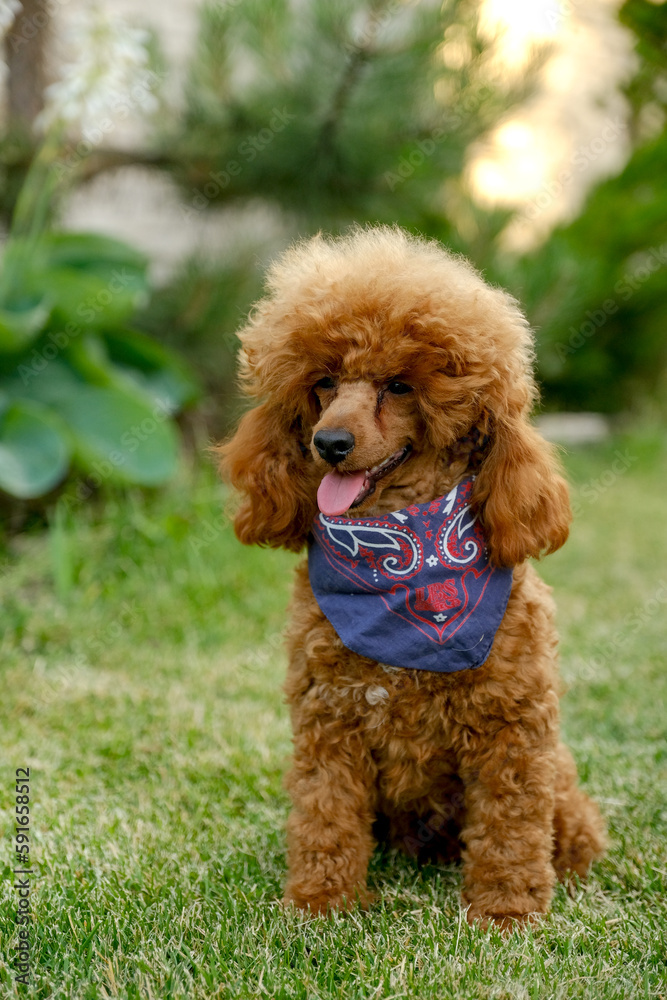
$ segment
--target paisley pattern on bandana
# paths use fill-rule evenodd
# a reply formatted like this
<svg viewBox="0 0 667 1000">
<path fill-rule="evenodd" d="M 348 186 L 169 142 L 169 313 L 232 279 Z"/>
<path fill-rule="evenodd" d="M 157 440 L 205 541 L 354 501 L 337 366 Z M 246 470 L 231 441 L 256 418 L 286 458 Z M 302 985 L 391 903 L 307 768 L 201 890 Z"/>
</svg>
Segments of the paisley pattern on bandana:
<svg viewBox="0 0 667 1000">
<path fill-rule="evenodd" d="M 319 514 L 314 521 L 309 553 L 310 582 L 319 606 L 346 646 L 359 654 L 392 666 L 450 672 L 477 667 L 485 661 L 507 605 L 512 583 L 512 570 L 490 566 L 481 527 L 468 505 L 474 480 L 469 476 L 444 497 L 378 517 L 344 518 Z"/>
</svg>

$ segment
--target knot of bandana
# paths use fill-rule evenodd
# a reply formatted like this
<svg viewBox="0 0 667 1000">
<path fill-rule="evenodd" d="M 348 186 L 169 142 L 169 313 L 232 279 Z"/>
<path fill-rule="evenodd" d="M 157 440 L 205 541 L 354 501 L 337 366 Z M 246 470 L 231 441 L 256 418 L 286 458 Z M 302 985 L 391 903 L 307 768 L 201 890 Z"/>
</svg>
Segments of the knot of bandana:
<svg viewBox="0 0 667 1000">
<path fill-rule="evenodd" d="M 378 517 L 347 518 L 320 514 L 314 519 L 309 554 L 309 577 L 318 605 L 349 650 L 391 666 L 450 672 L 477 667 L 485 661 L 506 608 L 512 584 L 512 570 L 490 565 L 481 526 L 468 506 L 474 478 L 468 476 L 445 496 Z"/>
</svg>

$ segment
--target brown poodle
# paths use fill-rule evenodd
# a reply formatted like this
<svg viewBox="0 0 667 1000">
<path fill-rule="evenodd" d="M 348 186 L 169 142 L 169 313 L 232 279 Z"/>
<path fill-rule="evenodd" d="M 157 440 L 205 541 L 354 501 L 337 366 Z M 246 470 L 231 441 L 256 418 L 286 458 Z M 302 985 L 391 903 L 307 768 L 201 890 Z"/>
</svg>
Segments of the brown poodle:
<svg viewBox="0 0 667 1000">
<path fill-rule="evenodd" d="M 290 661 L 286 689 L 294 732 L 294 761 L 287 783 L 294 805 L 288 824 L 289 874 L 284 900 L 315 913 L 368 901 L 367 864 L 379 836 L 420 858 L 463 859 L 463 899 L 468 919 L 507 926 L 549 909 L 555 877 L 586 873 L 605 845 L 604 827 L 598 809 L 579 788 L 572 754 L 559 740 L 557 639 L 551 593 L 527 560 L 563 546 L 571 517 L 567 490 L 552 449 L 528 421 L 536 397 L 530 329 L 514 299 L 488 286 L 467 261 L 397 228 L 375 227 L 330 240 L 318 236 L 289 249 L 269 270 L 268 290 L 242 331 L 241 374 L 246 393 L 257 401 L 221 452 L 223 473 L 244 496 L 234 524 L 241 542 L 309 551 L 309 561 L 297 569 L 288 644 Z"/>
</svg>

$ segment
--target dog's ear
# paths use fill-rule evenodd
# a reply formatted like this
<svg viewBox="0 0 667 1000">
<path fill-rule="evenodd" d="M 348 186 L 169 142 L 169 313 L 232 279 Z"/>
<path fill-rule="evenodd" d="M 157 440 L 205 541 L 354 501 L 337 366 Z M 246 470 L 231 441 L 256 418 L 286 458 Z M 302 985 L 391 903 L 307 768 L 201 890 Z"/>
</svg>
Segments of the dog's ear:
<svg viewBox="0 0 667 1000">
<path fill-rule="evenodd" d="M 491 561 L 499 566 L 515 566 L 530 557 L 539 558 L 540 554 L 554 551 L 564 544 L 568 536 L 571 512 L 567 485 L 561 474 L 554 447 L 546 442 L 522 413 L 513 417 L 507 415 L 493 420 L 490 446 L 475 480 L 471 502 L 472 508 L 478 511 L 486 535 Z"/>
<path fill-rule="evenodd" d="M 305 544 L 315 512 L 314 489 L 310 477 L 310 454 L 303 444 L 298 425 L 287 426 L 283 408 L 266 402 L 245 413 L 232 439 L 214 449 L 220 457 L 220 474 L 244 496 L 235 518 L 235 533 L 242 543 L 284 547 L 298 552 Z"/>
</svg>

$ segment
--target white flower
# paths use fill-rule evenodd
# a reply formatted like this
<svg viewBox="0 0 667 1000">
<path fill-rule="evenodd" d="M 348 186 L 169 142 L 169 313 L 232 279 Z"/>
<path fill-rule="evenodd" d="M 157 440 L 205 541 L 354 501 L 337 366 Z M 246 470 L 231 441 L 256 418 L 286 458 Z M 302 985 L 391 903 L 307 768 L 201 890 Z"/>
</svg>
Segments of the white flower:
<svg viewBox="0 0 667 1000">
<path fill-rule="evenodd" d="M 125 117 L 130 110 L 148 112 L 157 109 L 158 103 L 152 91 L 156 77 L 147 67 L 148 59 L 147 45 L 149 38 L 148 32 L 132 27 L 120 19 L 108 19 L 99 9 L 93 8 L 82 15 L 71 27 L 68 40 L 76 57 L 64 67 L 60 79 L 45 90 L 45 107 L 36 122 L 37 127 L 47 128 L 58 121 L 68 124 L 77 124 L 82 132 L 94 129 L 105 119 L 122 111 Z"/>
<path fill-rule="evenodd" d="M 22 6 L 19 0 L 0 0 L 0 42 L 11 26 L 21 10 Z"/>
</svg>

